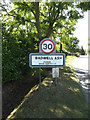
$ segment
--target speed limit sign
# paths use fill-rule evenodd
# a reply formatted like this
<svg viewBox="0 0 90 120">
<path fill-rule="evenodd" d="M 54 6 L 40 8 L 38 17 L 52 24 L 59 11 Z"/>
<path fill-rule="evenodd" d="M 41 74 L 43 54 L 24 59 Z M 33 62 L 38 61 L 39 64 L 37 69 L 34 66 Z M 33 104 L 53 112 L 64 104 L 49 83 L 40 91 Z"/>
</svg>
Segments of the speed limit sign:
<svg viewBox="0 0 90 120">
<path fill-rule="evenodd" d="M 43 40 L 40 42 L 39 50 L 40 49 L 39 51 L 45 53 L 45 54 L 49 54 L 55 52 L 56 52 L 56 47 L 55 42 L 51 39 L 47 38 Z"/>
</svg>

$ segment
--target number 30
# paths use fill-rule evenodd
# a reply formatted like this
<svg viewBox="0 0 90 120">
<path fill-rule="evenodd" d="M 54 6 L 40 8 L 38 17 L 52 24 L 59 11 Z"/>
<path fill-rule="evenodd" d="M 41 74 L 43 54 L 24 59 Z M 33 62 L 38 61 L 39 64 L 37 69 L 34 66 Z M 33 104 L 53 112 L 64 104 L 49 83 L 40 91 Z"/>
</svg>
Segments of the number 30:
<svg viewBox="0 0 90 120">
<path fill-rule="evenodd" d="M 44 50 L 49 49 L 50 51 L 53 47 L 52 46 L 52 44 L 43 44 L 43 48 Z"/>
</svg>

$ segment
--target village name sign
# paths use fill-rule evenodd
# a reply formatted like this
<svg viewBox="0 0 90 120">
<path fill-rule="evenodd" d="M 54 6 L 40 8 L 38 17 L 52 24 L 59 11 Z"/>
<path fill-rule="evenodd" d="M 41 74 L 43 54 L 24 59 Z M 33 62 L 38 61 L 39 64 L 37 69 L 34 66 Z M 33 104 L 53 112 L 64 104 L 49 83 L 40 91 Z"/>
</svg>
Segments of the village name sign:
<svg viewBox="0 0 90 120">
<path fill-rule="evenodd" d="M 56 45 L 54 41 L 48 38 L 45 39 L 40 42 L 39 49 L 39 53 L 30 53 L 29 56 L 29 66 L 32 67 L 48 67 L 52 68 L 57 67 L 63 67 L 65 64 L 65 54 L 63 53 L 56 53 Z"/>
<path fill-rule="evenodd" d="M 63 53 L 56 53 L 56 45 L 55 43 L 52 39 L 46 38 L 42 40 L 39 45 L 39 53 L 30 53 L 29 56 L 29 66 L 32 67 L 36 67 L 41 68 L 45 67 L 48 68 L 52 68 L 52 74 L 53 78 L 58 77 L 59 77 L 59 69 L 60 67 L 64 67 L 65 65 L 65 54 Z"/>
</svg>

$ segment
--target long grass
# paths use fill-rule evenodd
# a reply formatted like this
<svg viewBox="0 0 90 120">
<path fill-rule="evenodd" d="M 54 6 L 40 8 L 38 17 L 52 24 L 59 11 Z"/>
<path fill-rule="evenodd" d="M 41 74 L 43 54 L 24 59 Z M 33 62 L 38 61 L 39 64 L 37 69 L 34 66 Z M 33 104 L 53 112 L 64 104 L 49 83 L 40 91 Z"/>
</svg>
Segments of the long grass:
<svg viewBox="0 0 90 120">
<path fill-rule="evenodd" d="M 88 118 L 88 108 L 86 100 L 84 95 L 81 89 L 79 84 L 78 84 L 76 76 L 75 76 L 73 68 L 72 68 L 69 66 L 72 61 L 75 57 L 74 56 L 70 56 L 66 58 L 66 65 L 64 68 L 60 68 L 60 76 L 58 79 L 58 83 L 55 87 L 54 80 L 53 78 L 52 80 L 52 74 L 47 74 L 48 77 L 45 78 L 42 83 L 42 86 L 37 85 L 33 88 L 32 89 L 25 97 L 21 104 L 8 116 L 7 120 L 17 118 Z"/>
</svg>

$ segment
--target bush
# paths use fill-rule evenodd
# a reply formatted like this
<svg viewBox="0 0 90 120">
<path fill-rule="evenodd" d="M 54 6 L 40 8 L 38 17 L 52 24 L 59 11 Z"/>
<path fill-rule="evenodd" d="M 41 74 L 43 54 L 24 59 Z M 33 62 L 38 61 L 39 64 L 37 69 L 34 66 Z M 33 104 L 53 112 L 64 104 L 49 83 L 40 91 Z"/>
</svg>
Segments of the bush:
<svg viewBox="0 0 90 120">
<path fill-rule="evenodd" d="M 3 84 L 9 81 L 14 80 L 18 80 L 22 79 L 22 71 L 20 67 L 21 67 L 21 63 L 20 52 L 21 52 L 17 45 L 14 43 L 13 44 L 9 43 L 6 44 L 6 42 L 3 42 L 3 46 L 2 49 L 3 47 L 2 60 L 2 73 L 3 71 L 2 78 L 2 82 Z M 15 45 L 15 49 L 14 46 L 13 45 Z"/>
<path fill-rule="evenodd" d="M 80 57 L 80 53 L 78 52 L 76 52 L 76 56 L 79 57 Z"/>
<path fill-rule="evenodd" d="M 66 57 L 69 53 L 67 51 L 63 50 L 62 49 L 62 53 L 66 53 L 65 54 Z"/>
<path fill-rule="evenodd" d="M 83 46 L 81 46 L 81 54 L 84 55 L 85 55 L 85 49 L 84 51 Z"/>
<path fill-rule="evenodd" d="M 29 55 L 32 51 L 34 52 L 35 47 L 32 46 L 34 46 L 34 42 L 31 41 L 33 40 L 32 37 L 27 39 L 26 37 L 25 39 L 25 35 L 22 35 L 25 34 L 25 32 L 21 33 L 20 35 L 16 34 L 8 33 L 8 31 L 3 30 L 3 39 L 4 37 L 2 44 L 2 70 L 3 74 L 2 75 L 2 82 L 3 84 L 9 81 L 16 80 L 18 81 L 19 80 L 23 79 L 23 75 L 27 73 L 30 69 L 29 64 Z"/>
</svg>

